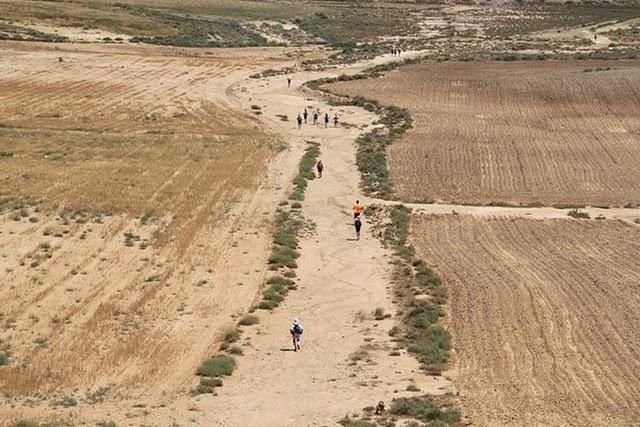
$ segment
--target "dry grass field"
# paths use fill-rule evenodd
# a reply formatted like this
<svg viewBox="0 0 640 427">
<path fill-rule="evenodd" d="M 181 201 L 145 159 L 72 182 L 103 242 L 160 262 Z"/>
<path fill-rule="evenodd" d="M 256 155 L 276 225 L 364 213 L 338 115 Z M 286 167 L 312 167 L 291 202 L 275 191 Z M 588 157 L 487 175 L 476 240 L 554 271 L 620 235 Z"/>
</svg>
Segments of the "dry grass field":
<svg viewBox="0 0 640 427">
<path fill-rule="evenodd" d="M 407 67 L 378 79 L 336 83 L 330 87 L 339 93 L 363 96 L 410 109 L 414 119 L 414 127 L 391 146 L 388 153 L 388 161 L 396 198 L 407 201 L 435 200 L 462 203 L 473 203 L 623 205 L 640 201 L 640 129 L 638 95 L 640 91 L 640 63 L 633 61 L 608 62 L 580 61 L 540 61 L 534 62 L 501 63 L 497 62 L 425 64 Z"/>
<path fill-rule="evenodd" d="M 640 228 L 617 221 L 559 220 L 530 220 L 522 218 L 479 219 L 461 215 L 414 216 L 412 223 L 412 240 L 419 254 L 441 274 L 450 296 L 449 323 L 454 337 L 455 359 L 452 374 L 461 394 L 462 410 L 475 425 L 635 425 L 640 416 L 640 405 L 637 397 L 640 393 L 640 332 L 637 326 L 640 321 Z"/>
<path fill-rule="evenodd" d="M 257 191 L 268 162 L 277 152 L 274 136 L 263 132 L 252 115 L 235 109 L 226 89 L 253 71 L 281 63 L 283 51 L 245 50 L 243 59 L 229 51 L 183 51 L 165 48 L 68 45 L 45 48 L 39 44 L 1 44 L 0 49 L 0 270 L 0 322 L 1 330 L 0 357 L 9 355 L 0 370 L 0 384 L 6 404 L 28 398 L 30 405 L 63 406 L 68 397 L 88 404 L 115 397 L 185 395 L 194 381 L 194 370 L 233 321 L 232 317 L 247 308 L 260 283 L 269 246 L 269 205 L 277 203 L 275 192 L 262 202 Z M 243 293 L 235 292 L 244 283 Z"/>
</svg>

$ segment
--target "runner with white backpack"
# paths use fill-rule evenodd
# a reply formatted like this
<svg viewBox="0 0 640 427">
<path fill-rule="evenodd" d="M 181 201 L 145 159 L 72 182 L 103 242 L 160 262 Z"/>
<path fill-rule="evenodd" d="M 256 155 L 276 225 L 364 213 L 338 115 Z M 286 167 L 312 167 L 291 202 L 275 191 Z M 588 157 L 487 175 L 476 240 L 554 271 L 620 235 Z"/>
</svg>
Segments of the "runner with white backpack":
<svg viewBox="0 0 640 427">
<path fill-rule="evenodd" d="M 300 350 L 301 349 L 300 344 L 300 338 L 303 332 L 303 328 L 298 319 L 294 319 L 290 331 L 292 337 L 293 343 L 294 351 Z"/>
</svg>

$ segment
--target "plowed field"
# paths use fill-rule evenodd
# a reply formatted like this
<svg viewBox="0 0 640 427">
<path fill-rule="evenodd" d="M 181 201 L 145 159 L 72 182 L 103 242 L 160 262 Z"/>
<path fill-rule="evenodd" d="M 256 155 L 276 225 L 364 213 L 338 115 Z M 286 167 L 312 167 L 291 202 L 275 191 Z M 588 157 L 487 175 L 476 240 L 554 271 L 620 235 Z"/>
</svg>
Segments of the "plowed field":
<svg viewBox="0 0 640 427">
<path fill-rule="evenodd" d="M 518 218 L 477 219 L 470 216 L 415 216 L 412 222 L 412 239 L 419 253 L 441 273 L 450 295 L 450 324 L 454 338 L 455 358 L 453 375 L 460 392 L 463 411 L 475 425 L 636 425 L 640 416 L 640 328 L 640 228 L 617 221 L 531 220 Z"/>
<path fill-rule="evenodd" d="M 436 200 L 460 203 L 484 203 L 621 205 L 640 202 L 640 102 L 640 62 L 541 61 L 532 63 L 448 63 L 415 65 L 389 73 L 382 78 L 338 83 L 330 87 L 339 93 L 364 96 L 411 109 L 415 126 L 389 149 L 388 160 L 396 197 L 406 201 Z"/>
</svg>

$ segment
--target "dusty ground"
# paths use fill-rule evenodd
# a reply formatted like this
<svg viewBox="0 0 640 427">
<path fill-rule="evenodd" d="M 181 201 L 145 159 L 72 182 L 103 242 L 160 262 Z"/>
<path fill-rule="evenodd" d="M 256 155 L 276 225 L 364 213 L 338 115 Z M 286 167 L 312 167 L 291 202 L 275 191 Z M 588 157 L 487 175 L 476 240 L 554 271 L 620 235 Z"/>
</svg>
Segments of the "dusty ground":
<svg viewBox="0 0 640 427">
<path fill-rule="evenodd" d="M 337 109 L 347 127 L 296 129 L 293 119 L 304 106 L 331 108 L 297 89 L 304 82 L 321 74 L 294 74 L 294 88 L 287 89 L 283 77 L 244 80 L 251 70 L 236 71 L 233 61 L 220 67 L 221 58 L 182 58 L 180 49 L 133 54 L 120 47 L 81 48 L 79 53 L 42 51 L 35 45 L 6 49 L 9 74 L 3 88 L 14 93 L 1 151 L 9 152 L 6 195 L 20 197 L 31 194 L 44 202 L 21 207 L 8 202 L 2 229 L 4 278 L 16 285 L 2 287 L 3 299 L 15 301 L 3 314 L 13 362 L 1 371 L 3 384 L 13 392 L 2 419 L 32 418 L 86 424 L 112 419 L 120 425 L 249 425 L 261 422 L 271 425 L 332 424 L 348 413 L 403 394 L 410 383 L 423 392 L 441 394 L 453 389 L 446 379 L 423 376 L 414 358 L 403 351 L 389 357 L 396 347 L 387 333 L 396 320 L 373 321 L 376 307 L 395 314 L 387 281 L 386 253 L 374 238 L 353 242 L 348 210 L 358 192 L 358 173 L 353 163 L 353 139 L 375 118 L 359 109 Z M 197 379 L 194 368 L 217 346 L 218 338 L 253 301 L 264 274 L 270 221 L 307 139 L 320 141 L 327 174 L 310 185 L 302 213 L 315 223 L 315 234 L 302 242 L 298 291 L 273 313 L 260 313 L 261 324 L 243 335 L 244 356 L 239 357 L 239 368 L 215 396 L 188 396 Z M 287 329 L 292 317 L 300 316 L 306 327 L 303 354 L 280 350 L 289 346 Z M 184 145 L 210 138 L 230 151 L 184 153 Z M 274 157 L 272 142 L 256 150 L 256 138 L 276 133 L 292 148 Z M 251 105 L 259 105 L 266 133 L 247 126 Z M 127 139 L 126 149 L 103 155 L 109 137 Z M 41 132 L 60 152 L 53 165 L 41 145 Z M 29 76 L 21 76 L 12 55 L 32 61 Z M 25 185 L 16 185 L 28 169 L 42 174 Z M 208 176 L 208 169 L 236 170 L 220 183 L 220 175 Z M 391 59 L 385 57 L 345 70 L 350 73 Z M 144 138 L 167 138 L 160 148 L 173 150 L 166 154 Z M 37 72 L 39 63 L 43 68 L 68 67 L 57 74 Z M 257 171 L 269 160 L 266 180 L 260 182 Z M 65 408 L 64 397 L 77 398 L 78 407 Z M 256 65 L 265 68 L 273 58 L 256 58 Z M 175 168 L 163 184 L 163 168 Z M 107 185 L 102 181 L 120 174 L 123 178 Z M 157 202 L 155 198 L 168 187 L 173 190 Z M 198 181 L 189 179 L 203 162 Z M 252 197 L 239 189 L 259 188 Z M 76 116 L 87 115 L 77 131 Z M 103 96 L 91 96 L 101 84 Z M 48 93 L 48 104 L 36 95 Z M 229 161 L 244 156 L 238 166 Z M 45 185 L 55 179 L 59 188 Z M 282 375 L 295 368 L 296 376 Z M 254 150 L 244 151 L 245 140 Z M 174 159 L 187 156 L 182 165 Z M 136 187 L 141 195 L 129 196 Z M 26 143 L 13 143 L 20 136 Z M 157 155 L 153 163 L 144 160 Z"/>
<path fill-rule="evenodd" d="M 248 111 L 232 110 L 226 88 L 258 69 L 290 62 L 282 50 L 246 49 L 242 61 L 225 51 L 191 51 L 171 49 L 60 45 L 2 44 L 0 153 L 3 207 L 0 219 L 0 286 L 2 341 L 10 346 L 11 362 L 0 370 L 0 380 L 5 398 L 2 422 L 22 415 L 78 419 L 56 403 L 73 396 L 93 423 L 107 416 L 104 408 L 85 409 L 103 400 L 159 405 L 187 395 L 195 380 L 193 372 L 237 314 L 247 309 L 264 278 L 273 213 L 283 184 L 287 184 L 291 176 L 278 170 L 293 171 L 298 154 L 275 157 L 282 144 L 272 133 L 264 132 Z"/>
<path fill-rule="evenodd" d="M 477 425 L 635 425 L 640 415 L 640 406 L 637 399 L 640 381 L 640 356 L 637 351 L 640 335 L 636 326 L 640 320 L 639 300 L 640 269 L 637 260 L 640 255 L 640 228 L 617 221 L 569 220 L 535 220 L 503 217 L 479 218 L 463 215 L 416 215 L 412 224 L 412 240 L 420 254 L 441 273 L 450 295 L 449 323 L 454 337 L 455 356 L 454 381 L 460 392 L 463 412 Z"/>
<path fill-rule="evenodd" d="M 247 79 L 254 71 L 295 65 L 326 53 L 283 49 L 202 50 L 132 46 L 1 44 L 0 111 L 0 194 L 4 200 L 0 223 L 0 288 L 2 335 L 0 351 L 11 350 L 11 362 L 0 369 L 3 397 L 0 423 L 21 418 L 64 421 L 72 425 L 91 425 L 111 419 L 119 425 L 330 425 L 381 400 L 413 395 L 408 384 L 430 394 L 456 393 L 458 386 L 445 377 L 426 377 L 416 362 L 387 335 L 398 314 L 389 285 L 389 254 L 370 234 L 366 216 L 363 240 L 353 242 L 349 208 L 354 199 L 381 203 L 359 196 L 353 140 L 376 119 L 360 109 L 328 106 L 300 86 L 305 80 L 353 72 L 394 59 L 388 56 L 323 73 L 296 73 L 290 90 L 282 77 Z M 625 220 L 579 222 L 549 218 L 566 217 L 566 210 L 545 207 L 528 209 L 441 205 L 414 205 L 425 213 L 463 212 L 479 216 L 418 217 L 414 222 L 414 240 L 423 255 L 443 274 L 452 295 L 451 323 L 456 353 L 453 374 L 462 392 L 463 411 L 475 424 L 631 424 L 637 417 L 638 356 L 634 350 L 638 278 L 635 209 L 588 209 L 592 213 Z M 415 132 L 392 148 L 391 162 L 401 197 L 413 200 L 434 197 L 454 201 L 504 201 L 530 203 L 571 202 L 571 197 L 599 204 L 637 203 L 637 105 L 629 91 L 637 91 L 637 64 L 616 62 L 612 70 L 581 73 L 597 63 L 432 65 L 391 74 L 386 78 L 358 84 L 393 103 L 418 110 Z M 244 330 L 237 370 L 214 395 L 191 396 L 198 364 L 217 349 L 222 334 L 252 305 L 264 280 L 273 213 L 285 195 L 307 139 L 320 142 L 326 176 L 310 183 L 301 212 L 314 226 L 302 241 L 296 290 L 273 312 L 258 312 L 260 324 Z M 486 36 L 482 26 L 448 16 L 441 23 L 424 20 L 424 30 L 447 42 L 453 26 L 458 40 Z M 306 106 L 339 113 L 344 127 L 326 129 L 308 126 L 296 130 L 294 118 Z M 301 353 L 288 352 L 291 318 L 300 317 L 305 327 Z M 376 322 L 371 313 L 378 307 L 393 317 Z M 448 12 L 475 15 L 475 9 L 463 7 Z M 480 305 L 502 315 L 488 318 Z M 76 29 L 65 34 L 82 38 L 85 30 Z M 72 396 L 79 405 L 64 406 Z M 521 329 L 502 330 L 505 323 Z"/>
<path fill-rule="evenodd" d="M 640 193 L 636 184 L 640 179 L 640 171 L 636 166 L 640 160 L 637 92 L 640 73 L 638 62 L 546 61 L 531 63 L 450 63 L 417 65 L 393 72 L 380 79 L 338 83 L 331 86 L 337 92 L 360 95 L 411 109 L 415 126 L 389 149 L 389 163 L 396 198 L 406 201 L 434 200 L 461 203 L 483 203 L 620 205 L 640 202 Z"/>
</svg>

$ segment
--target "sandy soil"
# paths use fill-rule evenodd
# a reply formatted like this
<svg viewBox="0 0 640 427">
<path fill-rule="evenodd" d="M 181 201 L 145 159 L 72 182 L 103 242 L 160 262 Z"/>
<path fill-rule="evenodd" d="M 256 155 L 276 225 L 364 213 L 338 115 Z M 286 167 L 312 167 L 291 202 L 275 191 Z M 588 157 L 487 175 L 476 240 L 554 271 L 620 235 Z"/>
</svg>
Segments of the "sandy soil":
<svg viewBox="0 0 640 427">
<path fill-rule="evenodd" d="M 640 153 L 637 134 L 639 124 L 636 97 L 639 68 L 637 62 L 544 62 L 534 63 L 462 63 L 426 64 L 409 67 L 379 79 L 338 83 L 331 86 L 338 92 L 377 98 L 383 102 L 410 108 L 414 119 L 414 127 L 389 149 L 389 164 L 396 197 L 402 200 L 419 202 L 430 199 L 449 202 L 480 203 L 500 202 L 551 205 L 556 204 L 623 205 L 640 201 L 638 190 Z M 609 71 L 583 72 L 606 67 Z"/>
<path fill-rule="evenodd" d="M 416 359 L 401 349 L 401 356 L 388 356 L 395 347 L 387 333 L 396 320 L 373 321 L 371 314 L 379 306 L 389 313 L 395 313 L 388 281 L 388 254 L 376 239 L 367 235 L 360 242 L 354 241 L 349 208 L 358 194 L 359 175 L 354 163 L 354 138 L 362 131 L 359 126 L 370 122 L 375 118 L 360 109 L 328 106 L 313 96 L 306 96 L 297 90 L 301 82 L 321 76 L 317 74 L 294 74 L 295 89 L 286 90 L 283 78 L 264 80 L 246 87 L 252 101 L 266 106 L 264 116 L 274 118 L 272 125 L 282 134 L 297 140 L 311 139 L 321 143 L 321 158 L 326 166 L 324 177 L 310 182 L 302 208 L 303 215 L 315 223 L 315 235 L 302 241 L 298 272 L 299 289 L 290 294 L 281 307 L 262 317 L 257 330 L 248 330 L 246 335 L 250 343 L 236 373 L 229 379 L 216 397 L 201 397 L 196 405 L 205 425 L 332 425 L 344 416 L 393 397 L 413 394 L 404 390 L 412 381 L 424 392 L 440 394 L 453 390 L 452 385 L 443 377 L 426 377 L 419 369 Z M 359 127 L 325 128 L 308 125 L 297 131 L 294 122 L 284 125 L 273 116 L 282 113 L 295 118 L 305 105 L 340 115 L 342 122 Z M 288 328 L 293 317 L 299 317 L 305 326 L 302 352 L 285 351 L 290 347 Z M 369 361 L 355 364 L 350 357 L 361 348 L 367 351 Z M 361 63 L 347 72 L 355 72 L 364 67 Z M 376 62 L 390 61 L 390 57 L 381 57 Z"/>
<path fill-rule="evenodd" d="M 103 46 L 2 43 L 2 86 L 0 150 L 13 156 L 2 158 L 3 208 L 0 220 L 0 295 L 3 344 L 10 345 L 11 363 L 0 370 L 0 382 L 4 391 L 0 423 L 21 417 L 95 423 L 119 412 L 125 420 L 181 399 L 185 403 L 195 380 L 194 371 L 238 315 L 247 310 L 264 279 L 270 245 L 272 216 L 300 155 L 293 149 L 275 157 L 279 142 L 245 112 L 231 110 L 226 89 L 255 70 L 291 62 L 282 49 L 247 49 L 241 62 L 226 51 Z M 69 410 L 55 403 L 72 396 L 80 403 Z M 31 201 L 24 205 L 10 200 L 14 197 Z M 178 419 L 186 419 L 188 402 Z M 145 418 L 129 421 L 138 426 Z"/>
<path fill-rule="evenodd" d="M 172 128 L 175 110 L 203 118 L 180 132 L 200 136 L 221 126 L 207 121 L 217 110 L 251 112 L 250 105 L 260 105 L 267 134 L 276 133 L 291 147 L 274 158 L 264 157 L 269 163 L 265 180 L 258 181 L 256 194 L 234 192 L 231 205 L 212 227 L 193 227 L 190 240 L 175 234 L 162 245 L 153 245 L 153 236 L 169 227 L 174 217 L 166 215 L 147 225 L 131 216 L 138 204 L 119 214 L 77 221 L 79 213 L 35 212 L 40 207 L 26 207 L 28 216 L 12 222 L 15 209 L 5 215 L 1 235 L 6 245 L 3 274 L 31 283 L 26 287 L 2 287 L 3 297 L 16 303 L 5 313 L 16 358 L 39 368 L 26 376 L 18 367 L 2 370 L 3 382 L 17 392 L 1 419 L 28 418 L 66 420 L 74 424 L 91 424 L 108 418 L 122 425 L 266 425 L 332 424 L 348 413 L 403 394 L 410 383 L 427 393 L 441 394 L 454 389 L 446 379 L 423 376 L 415 359 L 404 352 L 389 357 L 395 346 L 387 333 L 396 320 L 373 321 L 372 312 L 379 307 L 393 314 L 385 251 L 373 237 L 353 242 L 348 208 L 358 196 L 359 176 L 354 164 L 353 139 L 376 118 L 358 109 L 339 109 L 342 122 L 353 126 L 326 129 L 308 126 L 299 131 L 292 120 L 305 105 L 335 111 L 299 88 L 303 81 L 323 76 L 319 74 L 294 74 L 294 87 L 287 90 L 285 78 L 245 79 L 252 69 L 237 70 L 232 60 L 217 76 L 193 75 L 181 82 L 183 71 L 213 73 L 222 68 L 209 66 L 203 53 L 184 59 L 179 48 L 137 55 L 117 46 L 97 47 L 80 46 L 77 53 L 64 49 L 62 66 L 83 69 L 83 74 L 63 73 L 47 76 L 33 69 L 28 77 L 20 77 L 18 67 L 12 66 L 5 88 L 16 87 L 8 132 L 40 131 L 66 132 L 77 114 L 91 114 L 90 129 L 109 134 L 129 122 L 123 113 L 102 116 L 96 112 L 133 108 L 158 117 L 157 129 Z M 189 397 L 189 390 L 196 384 L 195 368 L 216 346 L 221 333 L 252 303 L 265 273 L 270 219 L 297 166 L 306 139 L 320 142 L 327 175 L 310 184 L 302 213 L 315 223 L 315 234 L 303 241 L 298 273 L 299 288 L 273 313 L 260 313 L 261 325 L 243 335 L 244 356 L 239 357 L 239 367 L 216 396 Z M 25 44 L 23 49 L 5 48 L 20 59 L 55 64 L 60 53 Z M 280 350 L 289 347 L 288 325 L 293 317 L 301 317 L 306 330 L 301 354 Z M 71 89 L 94 93 L 87 81 L 113 85 L 104 95 L 80 104 Z M 24 88 L 31 83 L 41 91 L 56 88 L 48 103 L 25 102 Z M 354 72 L 392 59 L 386 57 L 333 72 Z M 64 200 L 67 192 L 86 193 L 69 184 L 76 171 L 61 181 L 67 189 L 54 194 Z M 80 400 L 77 407 L 50 405 L 70 394 Z M 264 52 L 256 67 L 269 67 L 279 54 Z M 138 238 L 131 248 L 122 241 L 128 229 Z M 168 183 L 194 168 L 191 163 L 174 173 Z M 170 75 L 152 78 L 155 65 Z M 367 354 L 363 361 L 352 360 L 355 352 Z M 122 69 L 108 65 L 124 60 L 124 71 L 111 71 Z M 203 112 L 203 97 L 215 104 Z M 134 131 L 144 130 L 153 123 L 136 125 Z M 256 170 L 248 157 L 242 167 Z M 50 110 L 63 112 L 62 117 L 51 117 Z M 285 114 L 291 119 L 284 123 L 276 114 Z M 29 223 L 27 217 L 36 215 L 39 222 Z M 139 249 L 145 240 L 152 242 L 148 248 Z M 65 354 L 65 364 L 53 359 Z M 28 190 L 39 195 L 39 185 Z M 248 173 L 236 172 L 238 180 Z M 13 236 L 23 235 L 22 244 Z"/>
<path fill-rule="evenodd" d="M 636 326 L 640 320 L 639 299 L 640 268 L 638 263 L 640 228 L 615 221 L 553 220 L 533 220 L 521 218 L 476 218 L 464 215 L 446 216 L 416 215 L 412 224 L 412 240 L 421 255 L 441 273 L 450 295 L 450 324 L 454 338 L 455 355 L 454 380 L 461 393 L 462 410 L 475 425 L 635 425 L 640 415 L 638 400 L 640 377 L 640 355 L 637 350 L 640 334 Z"/>
</svg>

